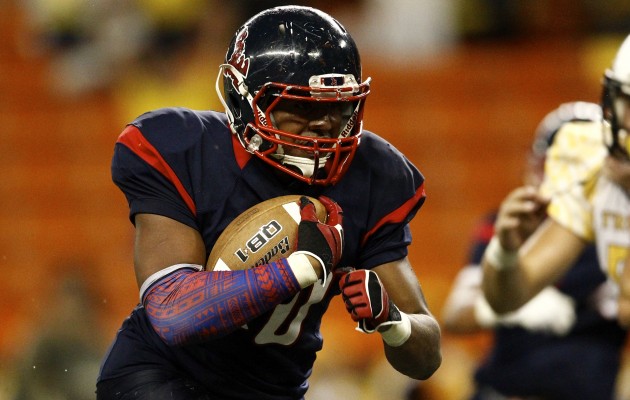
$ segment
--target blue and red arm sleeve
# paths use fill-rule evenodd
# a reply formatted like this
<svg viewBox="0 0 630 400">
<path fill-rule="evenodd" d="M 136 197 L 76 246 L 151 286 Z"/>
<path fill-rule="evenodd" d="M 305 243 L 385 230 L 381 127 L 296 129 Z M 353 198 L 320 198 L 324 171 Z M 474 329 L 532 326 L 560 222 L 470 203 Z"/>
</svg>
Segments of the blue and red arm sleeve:
<svg viewBox="0 0 630 400">
<path fill-rule="evenodd" d="M 230 271 L 195 271 L 187 268 L 178 270 L 161 278 L 145 291 L 142 301 L 151 324 L 160 337 L 169 345 L 182 345 L 206 341 L 226 335 L 268 311 L 283 301 L 298 293 L 300 287 L 286 260 L 282 259 L 276 263 L 271 263 L 246 270 Z"/>
</svg>

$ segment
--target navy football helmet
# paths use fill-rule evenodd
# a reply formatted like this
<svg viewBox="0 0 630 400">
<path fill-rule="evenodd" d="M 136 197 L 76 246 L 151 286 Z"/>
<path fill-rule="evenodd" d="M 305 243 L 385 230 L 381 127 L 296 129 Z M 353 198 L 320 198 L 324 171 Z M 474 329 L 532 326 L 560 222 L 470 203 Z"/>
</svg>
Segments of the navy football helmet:
<svg viewBox="0 0 630 400">
<path fill-rule="evenodd" d="M 245 149 L 267 163 L 297 179 L 311 184 L 326 185 L 335 184 L 347 170 L 359 145 L 362 129 L 363 109 L 369 90 L 370 79 L 361 82 L 361 63 L 356 44 L 344 27 L 328 14 L 313 8 L 298 6 L 284 6 L 266 10 L 254 16 L 238 29 L 229 46 L 224 63 L 220 67 L 216 88 L 227 114 L 230 128 Z M 327 138 L 301 136 L 277 129 L 274 123 L 272 112 L 281 100 L 301 102 L 314 102 L 344 105 L 341 127 L 338 137 Z M 286 154 L 290 147 L 309 157 L 299 157 Z M 219 84 L 223 79 L 223 95 Z"/>
<path fill-rule="evenodd" d="M 626 159 L 630 159 L 630 133 L 621 125 L 626 113 L 630 106 L 630 34 L 622 44 L 616 55 L 611 68 L 606 71 L 603 78 L 602 105 L 605 125 L 604 128 L 604 136 L 605 142 L 611 154 Z"/>
</svg>

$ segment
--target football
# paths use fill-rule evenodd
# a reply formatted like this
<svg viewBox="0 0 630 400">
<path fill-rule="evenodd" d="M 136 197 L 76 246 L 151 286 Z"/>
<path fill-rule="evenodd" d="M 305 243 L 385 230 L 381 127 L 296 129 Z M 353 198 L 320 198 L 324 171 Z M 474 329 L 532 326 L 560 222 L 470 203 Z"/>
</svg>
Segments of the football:
<svg viewBox="0 0 630 400">
<path fill-rule="evenodd" d="M 301 219 L 299 203 L 300 195 L 288 195 L 274 198 L 260 203 L 250 208 L 241 214 L 230 223 L 222 233 L 212 249 L 206 265 L 206 270 L 238 270 L 247 269 L 286 257 L 292 253 L 296 246 L 298 226 Z M 328 215 L 323 204 L 316 198 L 308 197 L 315 205 L 317 217 L 320 221 L 325 222 Z"/>
</svg>

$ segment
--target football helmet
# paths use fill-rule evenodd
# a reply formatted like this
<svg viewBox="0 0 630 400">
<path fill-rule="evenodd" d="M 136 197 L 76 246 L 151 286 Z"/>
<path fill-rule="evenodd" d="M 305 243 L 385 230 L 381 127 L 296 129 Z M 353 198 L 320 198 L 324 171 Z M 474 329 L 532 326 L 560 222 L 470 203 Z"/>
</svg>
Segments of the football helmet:
<svg viewBox="0 0 630 400">
<path fill-rule="evenodd" d="M 536 128 L 535 135 L 531 150 L 531 162 L 542 167 L 545 159 L 547 150 L 552 144 L 556 134 L 565 123 L 581 121 L 588 122 L 598 122 L 602 121 L 602 110 L 599 104 L 582 101 L 564 103 L 547 114 L 542 120 Z"/>
<path fill-rule="evenodd" d="M 630 136 L 622 121 L 628 117 L 624 114 L 630 109 L 630 34 L 624 41 L 618 51 L 610 69 L 605 72 L 603 80 L 602 103 L 604 122 L 604 140 L 611 154 L 615 156 L 630 159 Z"/>
<path fill-rule="evenodd" d="M 538 186 L 543 182 L 545 173 L 545 163 L 548 149 L 553 143 L 557 133 L 566 123 L 575 122 L 602 122 L 602 110 L 599 104 L 581 101 L 564 103 L 547 114 L 538 125 L 536 129 L 533 143 L 528 155 L 528 167 L 525 171 L 525 182 L 530 185 Z"/>
<path fill-rule="evenodd" d="M 356 44 L 344 27 L 328 14 L 313 8 L 298 6 L 283 6 L 265 10 L 251 18 L 237 30 L 230 44 L 216 82 L 216 90 L 227 114 L 229 126 L 244 148 L 267 163 L 295 178 L 310 184 L 326 185 L 335 184 L 347 170 L 359 145 L 362 130 L 363 108 L 369 92 L 370 79 L 361 82 L 361 62 Z M 329 137 L 308 137 L 281 130 L 275 125 L 272 112 L 281 100 L 335 104 L 342 110 L 341 128 L 336 138 L 334 133 Z M 289 150 L 300 150 L 294 153 L 309 155 L 300 157 L 288 155 Z"/>
</svg>

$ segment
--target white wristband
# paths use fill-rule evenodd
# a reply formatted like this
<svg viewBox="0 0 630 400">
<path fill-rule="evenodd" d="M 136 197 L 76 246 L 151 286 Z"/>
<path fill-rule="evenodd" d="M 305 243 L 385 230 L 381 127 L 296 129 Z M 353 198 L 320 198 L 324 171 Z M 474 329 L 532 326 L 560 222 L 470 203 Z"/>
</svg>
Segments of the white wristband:
<svg viewBox="0 0 630 400">
<path fill-rule="evenodd" d="M 307 257 L 307 255 L 303 253 L 299 253 L 295 252 L 297 253 L 293 253 L 287 257 L 287 261 L 291 269 L 296 277 L 301 288 L 307 287 L 313 284 L 319 280 L 318 276 Z"/>
<path fill-rule="evenodd" d="M 491 328 L 495 327 L 499 319 L 497 315 L 488 303 L 484 296 L 481 293 L 476 299 L 474 303 L 474 314 L 476 322 L 483 328 Z"/>
<path fill-rule="evenodd" d="M 504 249 L 497 236 L 493 236 L 486 249 L 484 256 L 487 262 L 497 271 L 502 271 L 511 269 L 517 266 L 518 260 L 518 251 L 514 250 L 508 250 Z"/>
<path fill-rule="evenodd" d="M 401 321 L 390 325 L 389 329 L 383 332 L 379 332 L 381 335 L 384 342 L 388 345 L 392 347 L 398 347 L 405 343 L 409 338 L 411 334 L 411 323 L 410 319 L 408 315 L 401 311 L 400 313 L 401 317 Z"/>
</svg>

